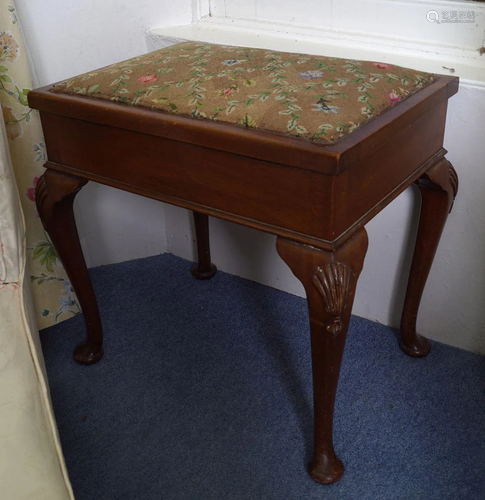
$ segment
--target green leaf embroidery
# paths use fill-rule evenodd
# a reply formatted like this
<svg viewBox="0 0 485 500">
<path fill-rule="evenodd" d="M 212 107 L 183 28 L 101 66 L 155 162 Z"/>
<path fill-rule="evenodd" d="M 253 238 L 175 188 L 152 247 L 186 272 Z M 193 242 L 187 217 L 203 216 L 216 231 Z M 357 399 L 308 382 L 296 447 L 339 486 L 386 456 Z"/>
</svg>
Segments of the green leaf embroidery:
<svg viewBox="0 0 485 500">
<path fill-rule="evenodd" d="M 294 118 L 290 120 L 287 125 L 287 131 L 290 131 L 294 129 L 297 124 L 296 118 L 295 120 Z"/>
<path fill-rule="evenodd" d="M 238 124 L 243 125 L 249 127 L 256 128 L 257 126 L 257 124 L 253 118 L 251 118 L 247 113 L 242 119 L 238 121 Z"/>
<path fill-rule="evenodd" d="M 90 87 L 89 87 L 87 92 L 88 94 L 92 94 L 97 93 L 99 89 L 101 86 L 100 84 L 96 84 Z"/>
</svg>

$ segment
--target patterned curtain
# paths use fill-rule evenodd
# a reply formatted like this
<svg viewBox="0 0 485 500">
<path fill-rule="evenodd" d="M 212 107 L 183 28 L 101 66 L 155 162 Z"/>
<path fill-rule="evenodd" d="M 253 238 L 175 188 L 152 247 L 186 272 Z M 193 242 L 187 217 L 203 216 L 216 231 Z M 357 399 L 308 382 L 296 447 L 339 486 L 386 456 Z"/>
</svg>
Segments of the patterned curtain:
<svg viewBox="0 0 485 500">
<path fill-rule="evenodd" d="M 46 153 L 38 111 L 28 108 L 27 95 L 32 86 L 32 77 L 29 66 L 29 62 L 13 0 L 0 0 L 0 102 L 8 136 L 9 145 L 26 224 L 28 265 L 30 269 L 33 296 L 36 312 L 38 329 L 45 328 L 72 316 L 80 311 L 79 305 L 56 253 L 42 226 L 35 207 L 35 186 L 39 177 L 44 172 L 43 165 L 46 160 Z"/>
</svg>

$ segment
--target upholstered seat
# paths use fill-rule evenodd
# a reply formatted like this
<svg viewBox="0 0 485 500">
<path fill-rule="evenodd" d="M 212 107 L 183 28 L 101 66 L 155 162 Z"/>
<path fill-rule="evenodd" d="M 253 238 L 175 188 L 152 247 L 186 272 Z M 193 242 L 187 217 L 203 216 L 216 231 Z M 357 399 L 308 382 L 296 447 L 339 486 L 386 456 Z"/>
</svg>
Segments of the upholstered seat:
<svg viewBox="0 0 485 500">
<path fill-rule="evenodd" d="M 55 92 L 84 95 L 184 115 L 302 137 L 312 140 L 333 143 L 436 79 L 434 75 L 384 63 L 357 61 L 260 49 L 215 45 L 197 42 L 185 42 L 72 78 L 54 86 L 51 90 Z"/>
</svg>

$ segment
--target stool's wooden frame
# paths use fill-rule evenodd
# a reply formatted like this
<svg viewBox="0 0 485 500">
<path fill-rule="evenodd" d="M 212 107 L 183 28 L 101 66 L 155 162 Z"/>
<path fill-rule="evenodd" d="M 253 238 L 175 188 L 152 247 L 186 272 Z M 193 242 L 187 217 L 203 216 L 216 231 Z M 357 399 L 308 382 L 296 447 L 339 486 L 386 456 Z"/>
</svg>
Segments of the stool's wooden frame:
<svg viewBox="0 0 485 500">
<path fill-rule="evenodd" d="M 75 195 L 90 180 L 190 209 L 195 215 L 199 262 L 192 271 L 197 278 L 208 279 L 217 271 L 210 261 L 208 214 L 277 235 L 277 251 L 305 287 L 309 306 L 312 350 L 315 428 L 314 455 L 309 471 L 314 480 L 324 483 L 336 482 L 342 475 L 345 468 L 334 452 L 332 437 L 333 411 L 341 361 L 357 282 L 367 249 L 366 223 L 410 185 L 417 183 L 422 195 L 420 223 L 401 324 L 401 348 L 407 355 L 419 357 L 428 354 L 430 343 L 416 333 L 416 320 L 422 294 L 447 216 L 457 191 L 458 182 L 456 172 L 444 156 L 443 141 L 448 98 L 458 90 L 458 78 L 441 76 L 434 82 L 340 141 L 327 146 L 297 138 L 144 109 L 91 98 L 50 93 L 48 87 L 29 93 L 30 107 L 40 110 L 49 160 L 36 188 L 36 202 L 41 219 L 63 263 L 80 302 L 87 325 L 87 341 L 74 350 L 75 360 L 86 365 L 102 358 L 102 326 L 94 293 L 80 246 L 72 208 Z"/>
</svg>

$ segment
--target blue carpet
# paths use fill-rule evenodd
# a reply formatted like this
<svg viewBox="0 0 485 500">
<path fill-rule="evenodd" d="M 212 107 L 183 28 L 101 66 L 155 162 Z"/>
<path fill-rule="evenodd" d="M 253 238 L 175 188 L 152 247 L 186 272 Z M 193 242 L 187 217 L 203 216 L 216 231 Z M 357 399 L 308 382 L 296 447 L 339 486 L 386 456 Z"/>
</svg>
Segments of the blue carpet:
<svg viewBox="0 0 485 500">
<path fill-rule="evenodd" d="M 335 449 L 346 465 L 346 473 L 339 483 L 327 486 L 315 484 L 305 472 L 311 454 L 312 430 L 311 376 L 308 316 L 304 299 L 220 272 L 209 282 L 198 281 L 189 275 L 190 263 L 168 254 L 99 268 L 91 271 L 105 329 L 105 356 L 100 363 L 86 368 L 72 361 L 72 348 L 84 338 L 83 318 L 79 316 L 43 331 L 41 335 L 55 412 L 66 461 L 77 500 L 198 500 L 427 499 L 485 499 L 485 357 L 435 343 L 427 359 L 411 359 L 400 352 L 393 329 L 353 316 L 336 401 Z"/>
</svg>

